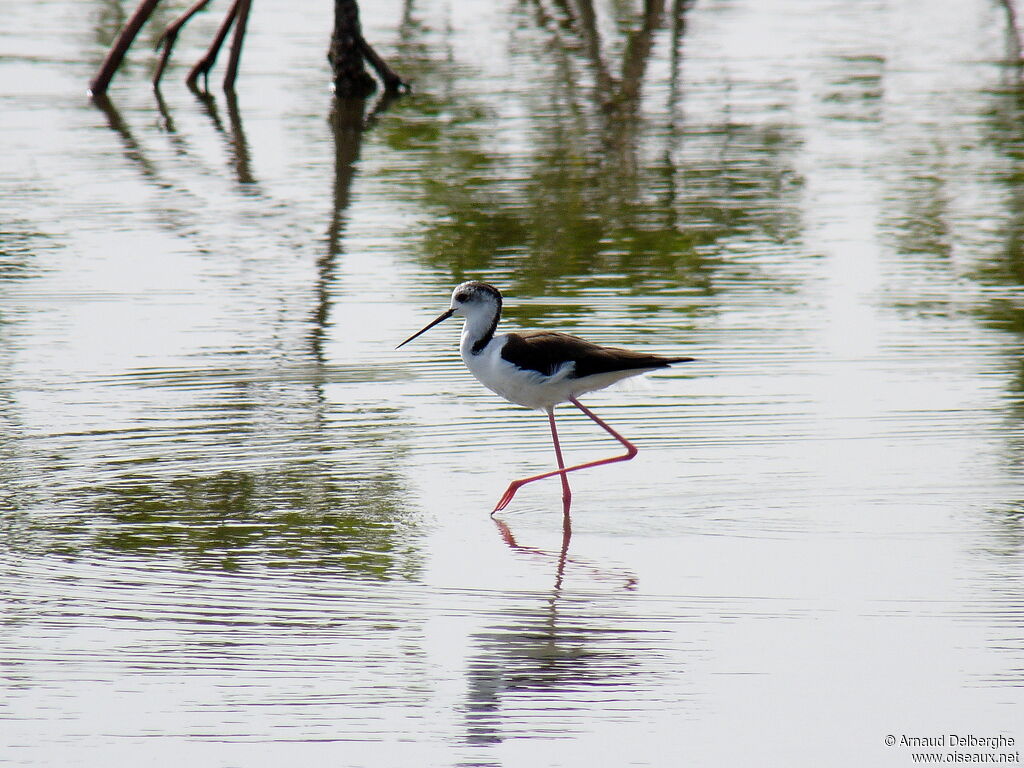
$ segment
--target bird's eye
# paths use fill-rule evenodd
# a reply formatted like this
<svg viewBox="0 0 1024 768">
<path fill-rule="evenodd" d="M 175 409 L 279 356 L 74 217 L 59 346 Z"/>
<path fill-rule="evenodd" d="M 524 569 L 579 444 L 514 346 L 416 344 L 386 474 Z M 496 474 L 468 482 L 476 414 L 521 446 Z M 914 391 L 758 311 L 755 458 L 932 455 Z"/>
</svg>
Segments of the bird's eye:
<svg viewBox="0 0 1024 768">
<path fill-rule="evenodd" d="M 469 293 L 465 292 L 460 292 L 455 295 L 456 301 L 463 303 L 468 301 L 470 297 Z"/>
</svg>

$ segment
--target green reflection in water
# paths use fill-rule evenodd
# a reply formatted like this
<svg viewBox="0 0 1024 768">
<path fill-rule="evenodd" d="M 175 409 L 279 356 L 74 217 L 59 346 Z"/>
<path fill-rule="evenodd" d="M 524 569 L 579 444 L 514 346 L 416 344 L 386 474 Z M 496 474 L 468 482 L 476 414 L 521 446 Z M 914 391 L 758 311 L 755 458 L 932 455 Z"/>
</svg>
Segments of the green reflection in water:
<svg viewBox="0 0 1024 768">
<path fill-rule="evenodd" d="M 901 259 L 923 268 L 928 280 L 906 281 L 906 291 L 890 303 L 921 318 L 949 319 L 968 312 L 982 324 L 1003 333 L 999 342 L 1009 370 L 1006 397 L 1012 419 L 1005 433 L 1014 471 L 1019 472 L 1020 456 L 1024 454 L 1024 440 L 1020 435 L 1020 423 L 1024 416 L 1024 306 L 1019 292 L 1024 282 L 1024 139 L 1020 128 L 1024 121 L 1024 87 L 1020 79 L 1021 64 L 1015 60 L 1004 65 L 994 64 L 976 92 L 959 93 L 936 107 L 929 94 L 916 94 L 922 105 L 908 115 L 907 125 L 887 126 L 889 143 L 898 148 L 884 167 L 892 182 L 884 237 Z"/>
<path fill-rule="evenodd" d="M 1024 122 L 1024 85 L 1015 79 L 1009 87 L 991 94 L 989 112 L 982 116 L 986 123 L 988 139 L 998 154 L 999 166 L 993 169 L 995 179 L 1005 192 L 1006 217 L 1002 219 L 998 232 L 1000 247 L 992 256 L 978 264 L 974 277 L 985 283 L 1009 286 L 1024 286 L 1024 138 L 1021 133 L 1021 126 Z M 1019 318 L 1011 323 L 1011 327 L 1016 333 L 1024 332 L 1024 322 Z M 1024 311 L 1024 307 L 1017 306 L 1017 313 Z"/>
<path fill-rule="evenodd" d="M 314 568 L 384 578 L 405 567 L 396 562 L 396 538 L 401 528 L 394 502 L 396 484 L 394 477 L 349 478 L 347 484 L 335 478 L 318 481 L 318 474 L 307 467 L 298 466 L 276 474 L 226 472 L 206 477 L 180 478 L 164 483 L 119 485 L 93 489 L 89 500 L 96 514 L 105 517 L 105 525 L 94 533 L 90 548 L 147 555 L 163 550 L 175 552 L 185 560 L 199 566 L 243 567 L 248 560 L 265 567 Z"/>
<path fill-rule="evenodd" d="M 320 383 L 289 379 L 286 371 L 275 377 L 246 379 L 191 371 L 189 376 L 164 373 L 150 378 L 140 375 L 117 377 L 118 394 L 150 403 L 150 418 L 119 425 L 113 406 L 110 424 L 94 431 L 45 433 L 19 425 L 17 398 L 0 375 L 0 524 L 6 556 L 54 554 L 70 558 L 123 557 L 189 569 L 236 570 L 286 569 L 293 574 L 335 574 L 363 579 L 414 578 L 420 566 L 416 526 L 396 462 L 403 449 L 403 424 L 390 409 L 341 410 L 325 401 Z M 79 393 L 94 400 L 102 389 Z M 166 398 L 177 404 L 151 405 Z"/>
<path fill-rule="evenodd" d="M 417 556 L 405 542 L 410 525 L 397 501 L 401 484 L 391 473 L 345 475 L 332 468 L 314 466 L 306 462 L 266 472 L 227 471 L 205 476 L 162 477 L 128 473 L 115 481 L 76 490 L 60 505 L 51 497 L 45 505 L 21 508 L 11 505 L 4 516 L 8 544 L 13 551 L 47 552 L 72 557 L 104 553 L 146 558 L 171 556 L 188 568 L 237 570 L 252 567 L 340 573 L 365 578 L 412 577 L 418 568 Z"/>
<path fill-rule="evenodd" d="M 403 26 L 400 67 L 426 88 L 396 106 L 397 119 L 383 121 L 381 129 L 389 146 L 420 155 L 423 173 L 395 175 L 430 214 L 417 223 L 424 261 L 454 281 L 494 272 L 518 295 L 540 295 L 554 286 L 564 296 L 596 285 L 626 293 L 670 288 L 705 294 L 715 293 L 715 276 L 723 262 L 716 246 L 725 236 L 776 245 L 792 240 L 800 230 L 796 204 L 801 182 L 791 163 L 800 141 L 783 114 L 754 121 L 721 114 L 712 123 L 681 124 L 679 72 L 685 17 L 680 3 L 649 2 L 633 13 L 618 10 L 619 39 L 606 43 L 598 35 L 589 3 L 579 3 L 581 14 L 548 17 L 540 5 L 523 4 L 512 15 L 511 69 L 524 79 L 492 94 L 469 91 L 474 82 L 437 50 L 455 46 L 446 33 L 430 30 L 408 18 Z M 671 59 L 668 83 L 663 68 L 651 76 L 653 59 Z M 508 102 L 514 103 L 515 117 L 508 117 Z"/>
<path fill-rule="evenodd" d="M 1010 379 L 1009 397 L 1011 412 L 1020 424 L 1024 419 L 1024 301 L 1020 290 L 1024 283 L 1024 137 L 1021 133 L 1021 126 L 1024 122 L 1024 86 L 1019 79 L 1020 64 L 1006 67 L 1005 86 L 992 91 L 985 102 L 987 109 L 981 116 L 985 126 L 987 143 L 996 151 L 996 165 L 988 170 L 998 190 L 1001 209 L 992 210 L 994 246 L 980 251 L 970 266 L 969 278 L 987 289 L 975 312 L 987 326 L 1012 334 L 1013 342 L 1008 339 L 1006 354 L 1015 373 Z M 1019 470 L 1024 450 L 1024 437 L 1018 427 L 1006 433 L 1014 455 L 1011 464 Z"/>
<path fill-rule="evenodd" d="M 22 222 L 10 223 L 0 223 L 0 288 L 4 282 L 35 276 L 37 272 L 33 265 L 33 250 L 38 242 L 41 249 L 49 245 L 45 235 L 28 231 Z M 3 308 L 0 306 L 0 322 L 3 322 Z"/>
</svg>

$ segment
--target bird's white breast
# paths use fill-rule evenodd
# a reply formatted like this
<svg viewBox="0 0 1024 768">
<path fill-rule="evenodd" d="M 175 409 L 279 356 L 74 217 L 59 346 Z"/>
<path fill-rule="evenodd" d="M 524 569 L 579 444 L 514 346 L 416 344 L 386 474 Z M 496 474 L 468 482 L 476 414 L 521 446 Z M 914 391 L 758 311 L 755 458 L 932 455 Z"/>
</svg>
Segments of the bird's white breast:
<svg viewBox="0 0 1024 768">
<path fill-rule="evenodd" d="M 656 368 L 616 370 L 577 378 L 572 376 L 576 365 L 572 362 L 566 362 L 551 375 L 519 367 L 501 357 L 501 351 L 507 340 L 507 335 L 497 335 L 478 353 L 472 352 L 473 336 L 464 334 L 460 348 L 462 358 L 468 369 L 484 386 L 510 402 L 532 409 L 549 410 L 558 404 L 586 393 L 602 389 L 627 378 L 643 374 Z"/>
<path fill-rule="evenodd" d="M 560 402 L 565 402 L 572 391 L 567 379 L 573 367 L 571 362 L 551 376 L 520 368 L 501 357 L 501 350 L 507 339 L 506 335 L 495 336 L 479 353 L 472 353 L 471 345 L 464 340 L 460 350 L 462 358 L 469 370 L 481 384 L 510 402 L 532 409 L 548 409 Z"/>
</svg>

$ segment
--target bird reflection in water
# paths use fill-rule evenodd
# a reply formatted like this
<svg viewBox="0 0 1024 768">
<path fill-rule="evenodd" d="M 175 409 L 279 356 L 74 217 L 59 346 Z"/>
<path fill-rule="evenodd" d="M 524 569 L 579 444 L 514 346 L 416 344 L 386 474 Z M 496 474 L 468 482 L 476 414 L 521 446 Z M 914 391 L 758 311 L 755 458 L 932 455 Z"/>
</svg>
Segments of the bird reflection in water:
<svg viewBox="0 0 1024 768">
<path fill-rule="evenodd" d="M 505 738 L 570 732 L 575 718 L 585 724 L 587 710 L 595 694 L 630 688 L 641 671 L 641 659 L 651 655 L 650 631 L 632 626 L 627 615 L 620 615 L 621 598 L 592 593 L 566 594 L 564 587 L 567 574 L 583 572 L 592 579 L 613 580 L 619 589 L 634 590 L 638 581 L 634 574 L 589 563 L 567 555 L 572 529 L 566 518 L 560 548 L 549 550 L 521 544 L 505 521 L 493 519 L 502 540 L 509 548 L 534 560 L 555 563 L 554 582 L 550 591 L 512 595 L 492 624 L 471 636 L 476 651 L 469 658 L 467 701 L 465 706 L 466 744 L 500 744 Z M 541 705 L 554 714 L 551 721 L 526 715 Z"/>
<path fill-rule="evenodd" d="M 509 526 L 503 521 L 495 517 L 492 518 L 504 543 L 515 551 L 532 555 L 539 559 L 555 560 L 557 564 L 553 593 L 557 597 L 561 590 L 567 563 L 571 563 L 576 568 L 587 571 L 594 578 L 621 582 L 622 589 L 633 590 L 637 585 L 637 577 L 629 571 L 612 569 L 568 557 L 568 549 L 572 534 L 571 518 L 564 515 L 561 548 L 556 552 L 519 544 Z"/>
</svg>

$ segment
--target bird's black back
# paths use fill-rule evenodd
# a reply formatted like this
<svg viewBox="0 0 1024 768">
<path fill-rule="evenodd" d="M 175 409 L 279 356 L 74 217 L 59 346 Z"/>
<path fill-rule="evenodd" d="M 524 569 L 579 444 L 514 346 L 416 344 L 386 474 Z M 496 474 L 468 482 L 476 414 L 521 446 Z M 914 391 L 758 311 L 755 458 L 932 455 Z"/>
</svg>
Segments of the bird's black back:
<svg viewBox="0 0 1024 768">
<path fill-rule="evenodd" d="M 571 335 L 553 331 L 534 331 L 508 334 L 500 354 L 503 359 L 525 370 L 533 370 L 545 375 L 553 375 L 564 363 L 572 361 L 575 365 L 570 377 L 577 378 L 617 371 L 666 367 L 674 363 L 692 361 L 690 357 L 668 357 L 597 345 Z"/>
</svg>

